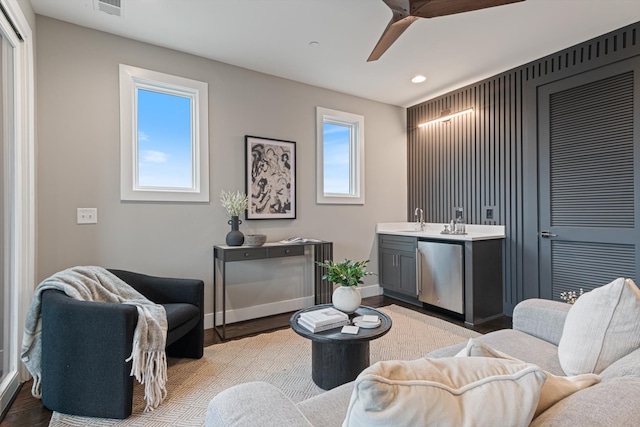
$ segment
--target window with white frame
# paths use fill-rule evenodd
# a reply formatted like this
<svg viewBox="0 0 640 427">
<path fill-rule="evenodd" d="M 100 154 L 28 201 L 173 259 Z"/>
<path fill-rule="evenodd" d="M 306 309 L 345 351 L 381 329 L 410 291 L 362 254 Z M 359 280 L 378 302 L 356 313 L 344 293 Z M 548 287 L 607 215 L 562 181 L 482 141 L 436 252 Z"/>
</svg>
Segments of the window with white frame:
<svg viewBox="0 0 640 427">
<path fill-rule="evenodd" d="M 208 143 L 208 87 L 207 83 L 120 64 L 121 185 L 121 199 L 140 201 L 209 202 Z"/>
<path fill-rule="evenodd" d="M 319 107 L 316 108 L 317 129 L 317 204 L 364 204 L 364 117 L 360 115 Z"/>
</svg>

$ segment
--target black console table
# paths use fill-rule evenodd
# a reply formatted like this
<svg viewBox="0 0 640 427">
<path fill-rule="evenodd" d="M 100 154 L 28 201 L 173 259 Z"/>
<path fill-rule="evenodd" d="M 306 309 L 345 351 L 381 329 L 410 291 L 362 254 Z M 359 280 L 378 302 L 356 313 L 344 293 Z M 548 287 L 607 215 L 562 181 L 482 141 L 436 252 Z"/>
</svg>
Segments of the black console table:
<svg viewBox="0 0 640 427">
<path fill-rule="evenodd" d="M 321 241 L 308 242 L 287 244 L 277 243 L 268 243 L 259 247 L 217 245 L 213 247 L 214 254 L 213 262 L 214 324 L 214 329 L 221 339 L 226 340 L 226 263 L 231 262 L 295 256 L 304 256 L 306 247 L 311 248 L 313 253 L 314 275 L 314 290 L 315 304 L 330 303 L 333 286 L 328 280 L 323 280 L 322 277 L 325 273 L 326 268 L 317 265 L 315 261 L 322 262 L 333 258 L 333 242 Z M 220 268 L 222 293 L 222 322 L 219 327 L 216 322 L 218 305 L 217 294 L 217 273 Z"/>
</svg>

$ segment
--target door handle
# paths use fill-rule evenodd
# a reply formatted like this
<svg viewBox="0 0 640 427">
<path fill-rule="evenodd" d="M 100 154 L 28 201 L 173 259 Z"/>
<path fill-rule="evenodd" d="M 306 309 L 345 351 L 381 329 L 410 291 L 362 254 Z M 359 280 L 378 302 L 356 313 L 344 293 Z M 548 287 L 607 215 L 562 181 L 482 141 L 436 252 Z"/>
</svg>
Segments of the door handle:
<svg viewBox="0 0 640 427">
<path fill-rule="evenodd" d="M 549 231 L 541 231 L 540 233 L 540 237 L 544 238 L 557 237 L 557 234 L 550 233 Z"/>
</svg>

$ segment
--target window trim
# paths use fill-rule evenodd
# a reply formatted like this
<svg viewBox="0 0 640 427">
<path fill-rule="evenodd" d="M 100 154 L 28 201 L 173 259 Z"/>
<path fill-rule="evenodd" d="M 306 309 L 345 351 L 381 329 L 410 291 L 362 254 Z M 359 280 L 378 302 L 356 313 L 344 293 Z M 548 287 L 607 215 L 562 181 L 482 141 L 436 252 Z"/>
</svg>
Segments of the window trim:
<svg viewBox="0 0 640 427">
<path fill-rule="evenodd" d="M 352 204 L 365 205 L 365 200 L 364 125 L 364 116 L 316 106 L 316 128 L 317 132 L 316 141 L 316 200 L 318 204 Z M 338 125 L 351 127 L 352 133 L 350 144 L 350 194 L 325 193 L 324 186 L 324 123 L 330 123 Z"/>
<path fill-rule="evenodd" d="M 209 202 L 209 196 L 208 87 L 207 83 L 122 64 L 119 66 L 120 88 L 120 116 L 121 200 L 126 201 L 203 202 Z M 167 94 L 188 97 L 192 100 L 191 106 L 192 188 L 165 187 L 142 187 L 138 185 L 138 168 L 137 97 L 138 89 L 149 90 Z"/>
</svg>

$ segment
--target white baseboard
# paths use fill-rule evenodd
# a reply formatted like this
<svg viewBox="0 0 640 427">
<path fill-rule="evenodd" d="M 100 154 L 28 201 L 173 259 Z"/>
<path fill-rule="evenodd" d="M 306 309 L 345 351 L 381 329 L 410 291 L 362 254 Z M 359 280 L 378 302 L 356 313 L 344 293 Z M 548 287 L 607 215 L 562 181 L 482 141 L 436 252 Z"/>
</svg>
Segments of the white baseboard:
<svg viewBox="0 0 640 427">
<path fill-rule="evenodd" d="M 226 311 L 226 323 L 229 324 L 246 320 L 254 319 L 298 310 L 304 308 L 314 306 L 314 297 L 310 296 L 301 298 L 253 306 L 234 309 L 230 309 Z M 359 288 L 362 298 L 380 295 L 382 294 L 382 289 L 378 284 Z M 204 319 L 204 328 L 209 329 L 213 328 L 213 313 L 206 313 Z M 216 321 L 217 326 L 222 323 L 222 313 L 218 311 Z"/>
<path fill-rule="evenodd" d="M 359 287 L 362 298 L 382 295 L 383 293 L 383 288 L 377 284 L 375 285 L 365 286 L 360 288 Z"/>
</svg>

